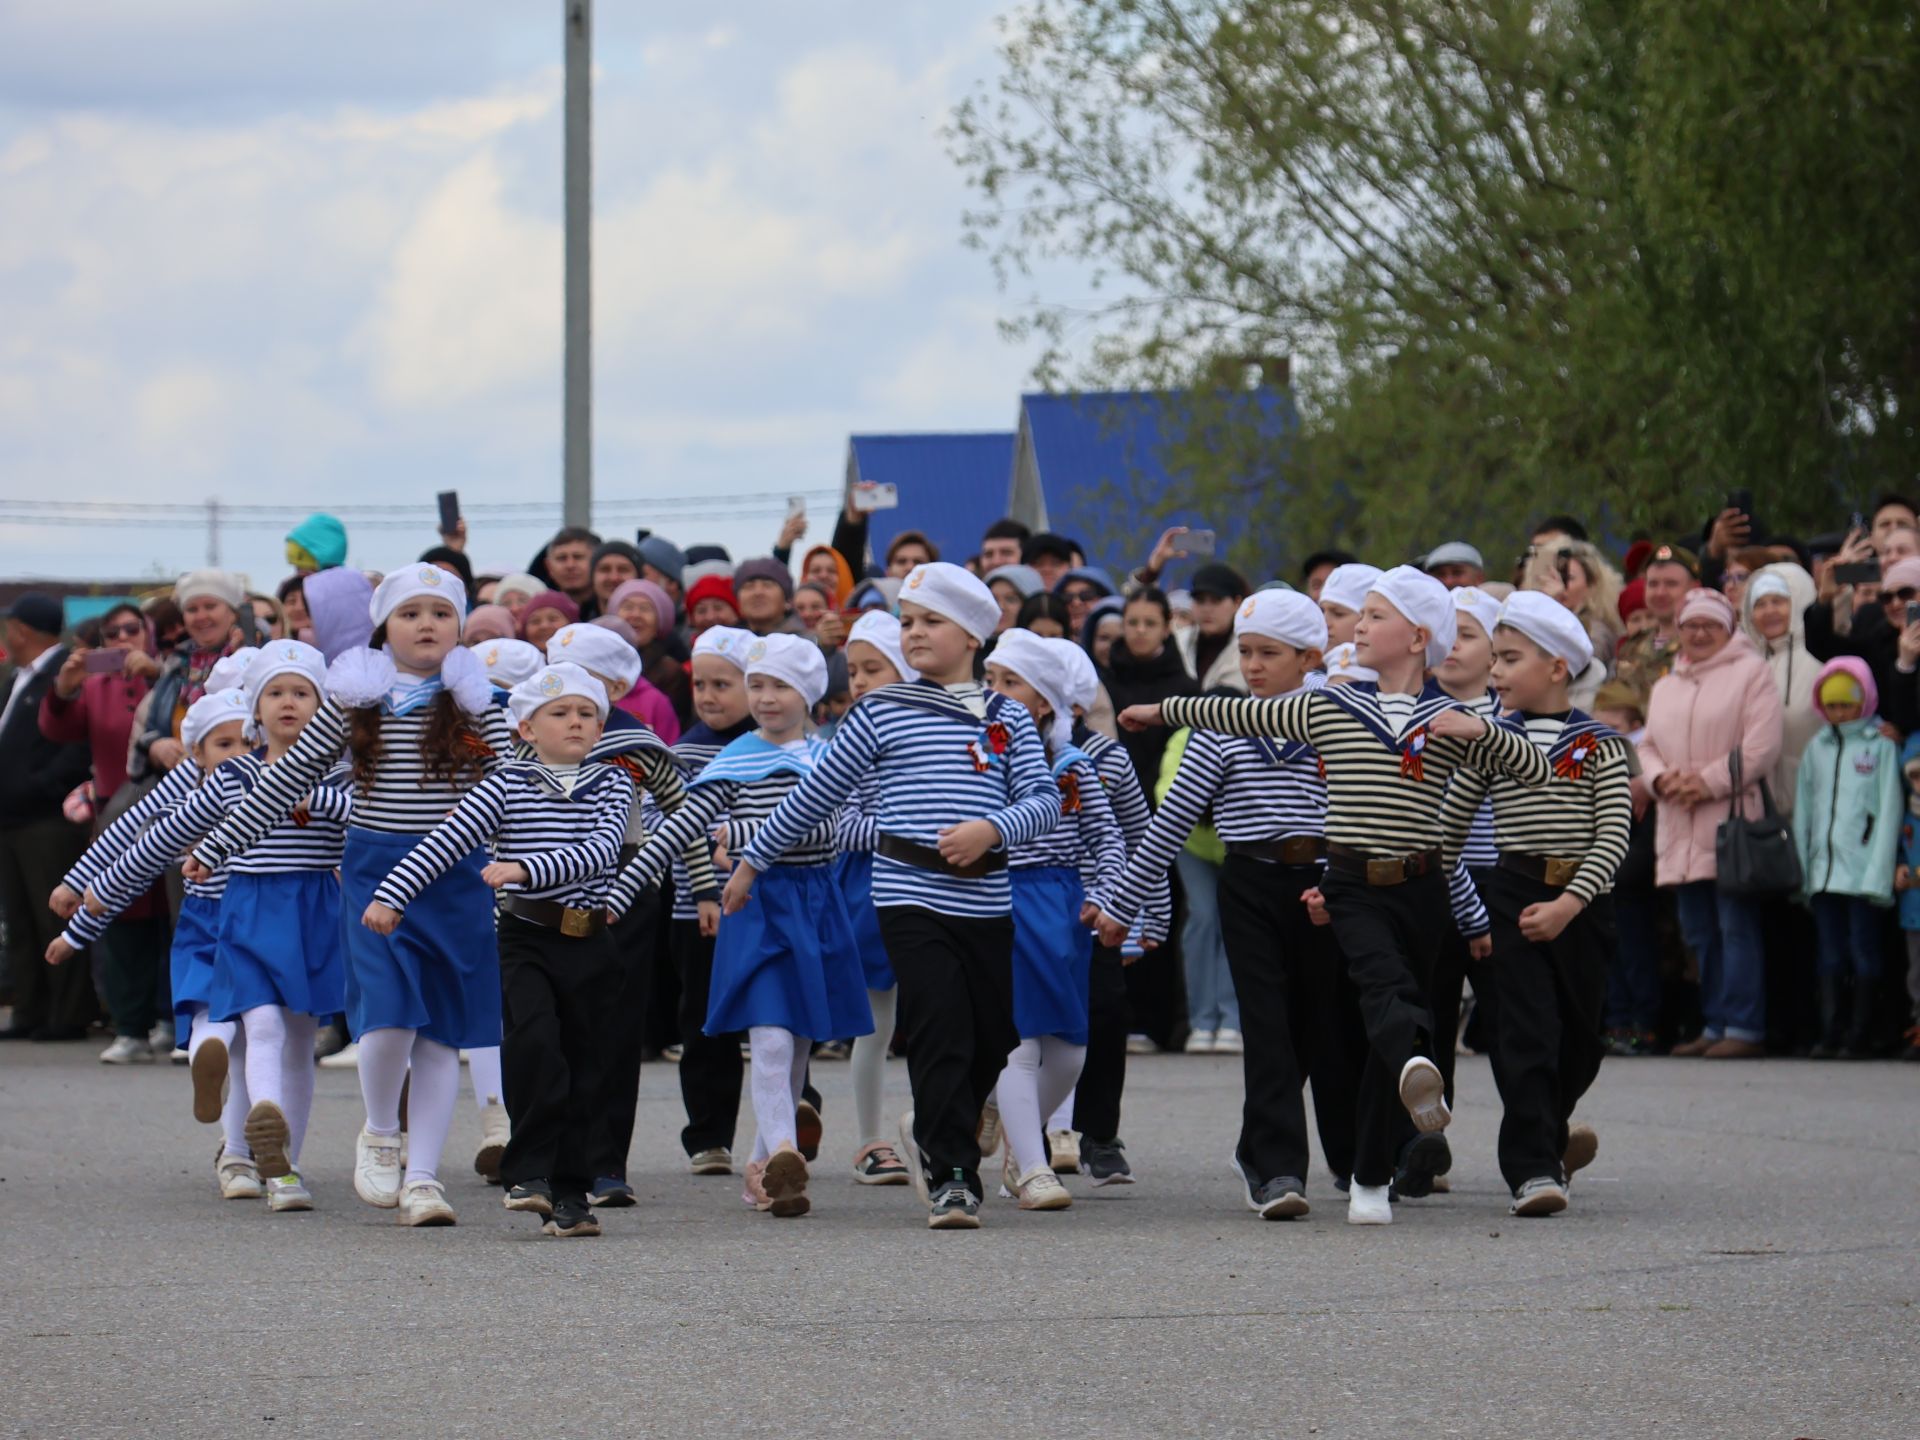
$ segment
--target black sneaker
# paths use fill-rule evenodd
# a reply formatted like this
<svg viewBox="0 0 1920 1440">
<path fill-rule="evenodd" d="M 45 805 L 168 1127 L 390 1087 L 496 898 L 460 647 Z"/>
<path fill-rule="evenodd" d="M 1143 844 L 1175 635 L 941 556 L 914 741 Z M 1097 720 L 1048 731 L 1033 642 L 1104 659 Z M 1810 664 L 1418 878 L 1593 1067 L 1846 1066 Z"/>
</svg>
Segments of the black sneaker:
<svg viewBox="0 0 1920 1440">
<path fill-rule="evenodd" d="M 625 1180 L 617 1177 L 602 1177 L 596 1181 L 587 1198 L 589 1205 L 604 1208 L 625 1208 L 634 1206 L 637 1202 L 634 1190 Z"/>
<path fill-rule="evenodd" d="M 1132 1184 L 1135 1180 L 1124 1151 L 1124 1143 L 1117 1138 L 1111 1142 L 1083 1139 L 1081 1149 L 1081 1170 L 1095 1186 Z"/>
<path fill-rule="evenodd" d="M 1296 1177 L 1278 1177 L 1256 1184 L 1246 1171 L 1237 1153 L 1230 1159 L 1230 1166 L 1241 1181 L 1248 1208 L 1267 1220 L 1288 1220 L 1308 1214 L 1309 1206 L 1304 1197 L 1305 1182 Z"/>
<path fill-rule="evenodd" d="M 1398 1196 L 1409 1198 L 1425 1198 L 1434 1194 L 1434 1179 L 1450 1171 L 1452 1158 L 1449 1145 L 1443 1133 L 1431 1132 L 1415 1136 L 1403 1149 L 1391 1188 Z"/>
<path fill-rule="evenodd" d="M 549 1182 L 537 1179 L 513 1185 L 503 1198 L 503 1207 L 510 1211 L 533 1213 L 545 1217 L 554 1214 L 554 1198 Z"/>
<path fill-rule="evenodd" d="M 980 1201 L 967 1187 L 960 1171 L 956 1169 L 951 1180 L 933 1195 L 928 1222 L 929 1229 L 976 1229 L 980 1227 Z"/>
<path fill-rule="evenodd" d="M 543 1228 L 545 1234 L 559 1238 L 587 1238 L 601 1236 L 601 1227 L 583 1197 L 574 1196 L 561 1199 L 555 1202 L 549 1219 Z"/>
</svg>

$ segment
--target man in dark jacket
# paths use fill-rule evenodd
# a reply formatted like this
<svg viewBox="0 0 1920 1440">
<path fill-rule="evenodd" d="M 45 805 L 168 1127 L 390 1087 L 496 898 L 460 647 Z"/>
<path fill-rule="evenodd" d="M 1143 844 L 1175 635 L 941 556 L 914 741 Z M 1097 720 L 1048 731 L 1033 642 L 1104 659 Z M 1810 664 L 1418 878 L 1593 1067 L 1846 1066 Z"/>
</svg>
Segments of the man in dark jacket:
<svg viewBox="0 0 1920 1440">
<path fill-rule="evenodd" d="M 45 594 L 27 593 L 4 614 L 5 640 L 9 666 L 0 676 L 0 830 L 0 909 L 7 925 L 6 980 L 12 996 L 13 1022 L 0 1038 L 48 1040 L 83 1039 L 98 1009 L 88 966 L 82 961 L 57 968 L 46 965 L 43 954 L 62 926 L 48 906 L 48 897 L 87 844 L 86 829 L 64 818 L 64 798 L 90 775 L 87 745 L 55 742 L 42 737 L 37 720 L 41 703 L 69 652 L 58 642 L 63 620 L 60 602 Z"/>
</svg>

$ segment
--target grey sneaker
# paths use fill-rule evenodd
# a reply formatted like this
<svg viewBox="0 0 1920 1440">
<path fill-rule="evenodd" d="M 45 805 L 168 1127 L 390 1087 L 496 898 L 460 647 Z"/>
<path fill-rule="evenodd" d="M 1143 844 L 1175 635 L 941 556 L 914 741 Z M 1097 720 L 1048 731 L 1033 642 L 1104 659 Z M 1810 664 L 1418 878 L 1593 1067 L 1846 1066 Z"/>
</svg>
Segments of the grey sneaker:
<svg viewBox="0 0 1920 1440">
<path fill-rule="evenodd" d="M 297 1171 L 290 1170 L 284 1175 L 268 1179 L 266 1185 L 270 1211 L 277 1212 L 312 1211 L 314 1199 Z"/>
<path fill-rule="evenodd" d="M 979 1216 L 980 1202 L 966 1186 L 957 1170 L 955 1175 L 932 1200 L 928 1222 L 929 1229 L 979 1229 L 981 1224 Z"/>
<path fill-rule="evenodd" d="M 1308 1214 L 1310 1208 L 1304 1196 L 1304 1182 L 1296 1177 L 1275 1177 L 1256 1186 L 1244 1169 L 1237 1153 L 1231 1159 L 1231 1167 L 1242 1183 L 1248 1207 L 1265 1220 L 1288 1220 Z"/>
<path fill-rule="evenodd" d="M 1510 1209 L 1511 1215 L 1527 1217 L 1547 1216 L 1561 1212 L 1567 1208 L 1568 1198 L 1566 1189 L 1557 1177 L 1543 1176 L 1526 1181 L 1517 1191 Z"/>
<path fill-rule="evenodd" d="M 1110 1142 L 1104 1142 L 1083 1138 L 1081 1149 L 1081 1170 L 1095 1186 L 1134 1184 L 1136 1180 L 1126 1156 L 1123 1142 L 1117 1139 Z"/>
<path fill-rule="evenodd" d="M 694 1153 L 689 1160 L 691 1173 L 697 1175 L 729 1175 L 734 1173 L 734 1163 L 730 1150 L 725 1147 L 712 1147 Z"/>
</svg>

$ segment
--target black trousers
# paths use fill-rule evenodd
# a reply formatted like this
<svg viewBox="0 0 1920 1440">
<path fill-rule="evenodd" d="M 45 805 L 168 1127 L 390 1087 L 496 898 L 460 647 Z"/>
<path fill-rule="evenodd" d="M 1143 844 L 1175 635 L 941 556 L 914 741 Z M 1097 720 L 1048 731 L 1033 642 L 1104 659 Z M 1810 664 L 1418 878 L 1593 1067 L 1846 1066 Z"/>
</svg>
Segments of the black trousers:
<svg viewBox="0 0 1920 1440">
<path fill-rule="evenodd" d="M 1334 1175 L 1351 1174 L 1355 1099 L 1359 1064 L 1366 1051 L 1352 994 L 1330 931 L 1312 924 L 1300 893 L 1321 883 L 1321 867 L 1280 865 L 1231 854 L 1221 868 L 1219 910 L 1225 950 L 1241 1014 L 1245 1095 L 1237 1158 L 1254 1186 L 1282 1176 L 1304 1181 L 1310 1166 L 1302 1084 L 1311 1077 L 1323 1150 Z"/>
<path fill-rule="evenodd" d="M 1095 943 L 1091 961 L 1089 1037 L 1085 1061 L 1074 1097 L 1074 1128 L 1093 1141 L 1112 1142 L 1118 1138 L 1127 1061 L 1126 1043 L 1130 1013 L 1125 968 L 1119 952 Z"/>
<path fill-rule="evenodd" d="M 1603 1024 L 1609 958 L 1616 944 L 1611 897 L 1598 897 L 1556 939 L 1543 945 L 1524 938 L 1518 927 L 1519 914 L 1530 905 L 1555 899 L 1562 892 L 1508 870 L 1487 871 L 1478 883 L 1493 923 L 1493 954 L 1475 973 L 1485 987 L 1483 1002 L 1495 1008 L 1491 1066 L 1505 1108 L 1497 1146 L 1500 1168 L 1511 1189 L 1544 1175 L 1564 1179 L 1561 1167 L 1572 1111 L 1597 1076 L 1604 1053 Z"/>
<path fill-rule="evenodd" d="M 700 935 L 697 921 L 673 920 L 671 949 L 679 980 L 679 1037 L 684 1051 L 677 1071 L 688 1122 L 681 1132 L 682 1147 L 689 1156 L 707 1149 L 733 1147 L 737 1128 L 744 1072 L 739 1033 L 711 1036 L 703 1030 L 709 1001 L 715 941 Z"/>
<path fill-rule="evenodd" d="M 1434 1053 L 1432 1057 L 1443 1076 L 1445 1098 L 1450 1107 L 1453 1102 L 1460 1014 L 1470 961 L 1469 943 L 1454 924 L 1449 926 L 1438 952 L 1429 984 L 1429 1005 L 1432 1016 Z"/>
<path fill-rule="evenodd" d="M 1359 1185 L 1376 1186 L 1390 1183 L 1400 1146 L 1412 1136 L 1412 1127 L 1397 1093 L 1400 1072 L 1408 1058 L 1432 1054 L 1433 1024 L 1427 1001 L 1428 986 L 1441 943 L 1451 927 L 1446 880 L 1437 870 L 1392 886 L 1372 886 L 1359 877 L 1330 869 L 1321 882 L 1334 931 L 1357 1002 L 1369 1052 L 1361 1065 L 1356 1106 L 1354 1178 Z"/>
<path fill-rule="evenodd" d="M 43 954 L 65 926 L 48 907 L 48 897 L 88 844 L 87 828 L 55 816 L 0 830 L 0 911 L 6 922 L 6 982 L 11 991 L 14 1027 L 68 1029 L 88 1026 L 96 1017 L 99 1009 L 92 980 L 90 957 L 78 957 L 59 967 L 47 965 Z"/>
<path fill-rule="evenodd" d="M 592 1180 L 599 1132 L 595 1107 L 602 1096 L 616 1012 L 610 1000 L 621 980 L 621 967 L 610 931 L 572 939 L 555 930 L 503 914 L 497 919 L 503 1002 L 502 1070 L 512 1134 L 501 1163 L 501 1180 L 509 1186 L 536 1179 L 548 1180 L 556 1197 L 584 1197 Z"/>
<path fill-rule="evenodd" d="M 602 1088 L 593 1108 L 598 1137 L 592 1162 L 593 1178 L 625 1178 L 632 1140 L 643 1056 L 647 1048 L 648 1002 L 657 945 L 660 891 L 648 889 L 608 931 L 617 969 L 608 996 L 608 1052 L 602 1072 Z"/>
<path fill-rule="evenodd" d="M 958 1174 L 977 1197 L 981 1194 L 976 1130 L 983 1107 L 1019 1038 L 1013 1019 L 1012 982 L 1012 917 L 962 918 L 914 906 L 885 906 L 877 909 L 883 939 L 898 980 L 900 1025 L 907 1038 L 909 1075 L 915 1108 L 914 1135 L 925 1159 L 930 1182 L 939 1186 Z"/>
<path fill-rule="evenodd" d="M 117 1035 L 145 1039 L 156 1020 L 173 1020 L 170 986 L 169 946 L 172 930 L 164 913 L 140 919 L 114 921 L 103 938 L 104 964 L 100 986 Z"/>
</svg>

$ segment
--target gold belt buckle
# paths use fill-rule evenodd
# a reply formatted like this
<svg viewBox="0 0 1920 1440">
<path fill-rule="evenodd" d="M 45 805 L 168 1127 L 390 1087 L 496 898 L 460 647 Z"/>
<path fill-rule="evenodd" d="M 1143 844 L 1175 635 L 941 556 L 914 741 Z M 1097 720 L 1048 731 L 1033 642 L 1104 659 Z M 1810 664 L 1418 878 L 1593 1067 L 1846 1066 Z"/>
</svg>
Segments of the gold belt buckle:
<svg viewBox="0 0 1920 1440">
<path fill-rule="evenodd" d="M 1388 886 L 1401 884 L 1407 876 L 1404 858 L 1387 858 L 1369 858 L 1366 863 L 1366 877 L 1370 886 Z"/>
<path fill-rule="evenodd" d="M 1311 837 L 1294 836 L 1280 841 L 1279 856 L 1282 863 L 1293 865 L 1304 865 L 1317 858 L 1317 844 Z"/>
<path fill-rule="evenodd" d="M 1551 857 L 1545 859 L 1544 882 L 1553 888 L 1564 888 L 1574 879 L 1579 869 L 1579 862 L 1571 859 Z"/>
<path fill-rule="evenodd" d="M 571 938 L 584 938 L 593 933 L 593 914 L 590 910 L 575 908 L 563 908 L 560 926 L 561 934 Z"/>
</svg>

